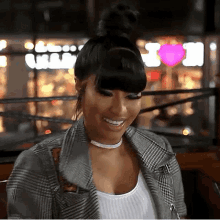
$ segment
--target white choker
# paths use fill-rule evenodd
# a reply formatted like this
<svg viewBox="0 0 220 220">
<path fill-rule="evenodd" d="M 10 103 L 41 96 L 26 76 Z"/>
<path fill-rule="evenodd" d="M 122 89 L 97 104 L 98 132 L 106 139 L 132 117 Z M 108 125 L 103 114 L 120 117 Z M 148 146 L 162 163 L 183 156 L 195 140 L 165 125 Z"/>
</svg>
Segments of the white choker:
<svg viewBox="0 0 220 220">
<path fill-rule="evenodd" d="M 117 144 L 109 145 L 104 144 L 96 142 L 97 141 L 91 140 L 91 142 L 92 144 L 98 147 L 105 148 L 106 148 L 110 149 L 119 147 L 122 143 L 122 137 L 121 139 Z"/>
</svg>

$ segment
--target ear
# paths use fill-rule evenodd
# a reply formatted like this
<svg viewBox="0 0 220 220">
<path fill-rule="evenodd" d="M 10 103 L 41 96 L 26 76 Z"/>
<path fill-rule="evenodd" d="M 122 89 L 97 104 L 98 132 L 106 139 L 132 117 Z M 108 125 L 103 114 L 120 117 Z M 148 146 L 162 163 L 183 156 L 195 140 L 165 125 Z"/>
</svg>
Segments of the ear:
<svg viewBox="0 0 220 220">
<path fill-rule="evenodd" d="M 82 83 L 77 77 L 73 78 L 75 79 L 75 87 L 78 93 L 80 91 L 82 84 Z"/>
</svg>

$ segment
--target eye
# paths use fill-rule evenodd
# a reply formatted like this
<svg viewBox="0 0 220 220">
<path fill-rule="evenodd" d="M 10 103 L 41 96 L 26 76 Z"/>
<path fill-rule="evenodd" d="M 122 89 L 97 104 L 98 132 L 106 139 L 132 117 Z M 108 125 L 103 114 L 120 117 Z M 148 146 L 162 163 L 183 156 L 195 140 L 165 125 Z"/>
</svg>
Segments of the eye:
<svg viewBox="0 0 220 220">
<path fill-rule="evenodd" d="M 132 93 L 127 96 L 129 99 L 140 99 L 142 96 L 141 92 L 139 93 Z"/>
<path fill-rule="evenodd" d="M 104 96 L 108 96 L 108 97 L 112 96 L 112 92 L 108 91 L 109 90 L 99 89 L 97 92 Z"/>
</svg>

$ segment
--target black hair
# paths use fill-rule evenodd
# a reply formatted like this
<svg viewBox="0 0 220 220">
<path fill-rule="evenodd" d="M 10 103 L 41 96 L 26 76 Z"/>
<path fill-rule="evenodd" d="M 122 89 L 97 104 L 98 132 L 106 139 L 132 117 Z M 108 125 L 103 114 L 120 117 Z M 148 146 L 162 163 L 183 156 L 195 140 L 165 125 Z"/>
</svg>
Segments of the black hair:
<svg viewBox="0 0 220 220">
<path fill-rule="evenodd" d="M 97 71 L 96 76 L 96 87 L 99 89 L 107 89 L 111 90 L 118 89 L 127 92 L 131 92 L 138 93 L 142 91 L 146 86 L 146 77 L 144 69 L 140 64 L 140 60 L 137 57 L 135 53 L 130 50 L 119 48 L 114 48 L 109 51 L 106 56 L 100 67 Z"/>
<path fill-rule="evenodd" d="M 102 14 L 99 23 L 97 31 L 97 36 L 91 39 L 87 42 L 79 53 L 75 65 L 75 75 L 78 80 L 83 81 L 93 74 L 97 76 L 95 80 L 97 89 L 108 89 L 112 90 L 117 89 L 127 92 L 133 92 L 137 93 L 142 91 L 145 89 L 147 81 L 146 77 L 144 64 L 140 52 L 136 46 L 129 40 L 129 36 L 133 28 L 137 21 L 138 12 L 133 9 L 129 6 L 123 3 L 113 5 L 110 9 L 105 10 Z M 80 103 L 78 103 L 78 110 L 80 107 Z M 83 93 L 79 92 L 79 97 Z"/>
</svg>

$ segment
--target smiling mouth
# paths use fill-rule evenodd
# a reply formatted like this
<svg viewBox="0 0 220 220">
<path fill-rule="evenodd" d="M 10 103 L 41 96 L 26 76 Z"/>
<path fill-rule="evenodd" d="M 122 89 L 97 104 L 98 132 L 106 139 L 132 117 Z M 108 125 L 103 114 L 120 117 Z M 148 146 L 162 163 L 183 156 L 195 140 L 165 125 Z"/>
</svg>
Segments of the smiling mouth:
<svg viewBox="0 0 220 220">
<path fill-rule="evenodd" d="M 123 124 L 125 122 L 123 121 L 115 121 L 110 119 L 104 118 L 105 121 L 110 124 L 115 126 L 119 126 Z"/>
</svg>

